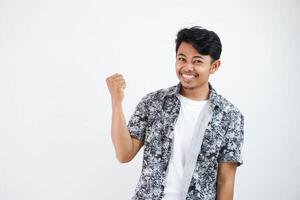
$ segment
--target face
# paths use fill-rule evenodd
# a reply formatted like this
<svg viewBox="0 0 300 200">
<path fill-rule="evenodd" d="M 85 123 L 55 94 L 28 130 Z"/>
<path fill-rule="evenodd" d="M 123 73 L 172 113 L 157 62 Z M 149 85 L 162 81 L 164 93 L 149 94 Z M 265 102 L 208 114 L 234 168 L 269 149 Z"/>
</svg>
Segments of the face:
<svg viewBox="0 0 300 200">
<path fill-rule="evenodd" d="M 203 55 L 199 54 L 195 48 L 190 44 L 186 42 L 182 42 L 179 47 L 176 56 L 176 72 L 177 76 L 181 83 L 184 88 L 189 89 L 195 89 L 200 88 L 208 82 L 209 75 L 214 73 L 218 68 L 220 64 L 219 59 L 211 63 L 212 59 L 209 55 Z"/>
</svg>

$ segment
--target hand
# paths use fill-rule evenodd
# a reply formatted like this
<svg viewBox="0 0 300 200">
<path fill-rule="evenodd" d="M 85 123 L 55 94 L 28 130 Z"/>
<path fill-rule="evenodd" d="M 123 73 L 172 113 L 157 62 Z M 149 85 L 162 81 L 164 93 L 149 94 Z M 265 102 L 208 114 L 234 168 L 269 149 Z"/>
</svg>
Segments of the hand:
<svg viewBox="0 0 300 200">
<path fill-rule="evenodd" d="M 125 80 L 121 74 L 116 73 L 106 78 L 106 82 L 111 95 L 112 102 L 117 104 L 121 103 L 124 97 L 124 89 L 126 88 L 126 84 Z"/>
</svg>

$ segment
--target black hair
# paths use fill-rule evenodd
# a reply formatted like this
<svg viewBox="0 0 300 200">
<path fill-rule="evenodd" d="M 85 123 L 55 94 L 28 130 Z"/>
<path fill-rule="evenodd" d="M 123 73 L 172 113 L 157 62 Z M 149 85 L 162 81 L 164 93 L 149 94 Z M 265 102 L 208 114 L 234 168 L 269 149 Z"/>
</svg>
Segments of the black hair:
<svg viewBox="0 0 300 200">
<path fill-rule="evenodd" d="M 216 33 L 214 32 L 201 27 L 202 26 L 194 26 L 190 28 L 184 28 L 178 31 L 176 41 L 175 39 L 176 45 L 176 50 L 175 48 L 176 55 L 180 45 L 182 42 L 186 42 L 192 45 L 198 52 L 199 53 L 203 55 L 208 55 L 212 58 L 212 62 L 220 58 L 220 57 L 222 50 L 222 45 L 220 39 Z"/>
</svg>

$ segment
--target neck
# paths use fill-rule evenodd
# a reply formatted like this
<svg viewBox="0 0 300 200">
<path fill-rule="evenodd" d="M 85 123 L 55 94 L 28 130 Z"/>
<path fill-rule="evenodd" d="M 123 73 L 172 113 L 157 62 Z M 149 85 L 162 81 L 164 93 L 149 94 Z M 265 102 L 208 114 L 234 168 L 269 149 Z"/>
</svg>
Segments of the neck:
<svg viewBox="0 0 300 200">
<path fill-rule="evenodd" d="M 199 101 L 204 100 L 208 100 L 209 98 L 209 86 L 207 81 L 206 83 L 205 83 L 198 87 L 190 88 L 188 88 L 184 87 L 181 83 L 181 88 L 179 92 L 181 95 L 193 100 L 197 100 Z"/>
</svg>

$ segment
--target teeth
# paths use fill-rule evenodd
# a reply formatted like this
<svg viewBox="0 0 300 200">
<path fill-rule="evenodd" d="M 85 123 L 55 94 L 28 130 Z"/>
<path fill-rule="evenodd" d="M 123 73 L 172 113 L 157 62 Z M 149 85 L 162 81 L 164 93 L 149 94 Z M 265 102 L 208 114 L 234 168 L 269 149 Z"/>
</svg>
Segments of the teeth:
<svg viewBox="0 0 300 200">
<path fill-rule="evenodd" d="M 192 75 L 182 74 L 183 77 L 189 79 L 194 79 L 195 77 L 195 75 Z"/>
</svg>

